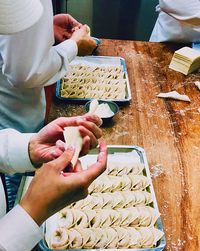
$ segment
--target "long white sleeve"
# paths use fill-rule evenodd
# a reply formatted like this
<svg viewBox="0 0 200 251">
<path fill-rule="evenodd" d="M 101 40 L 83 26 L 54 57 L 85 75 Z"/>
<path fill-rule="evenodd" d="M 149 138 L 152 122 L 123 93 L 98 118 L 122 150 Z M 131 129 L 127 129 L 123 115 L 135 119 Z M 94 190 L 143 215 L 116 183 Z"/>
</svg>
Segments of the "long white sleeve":
<svg viewBox="0 0 200 251">
<path fill-rule="evenodd" d="M 53 46 L 54 42 L 53 23 L 53 14 L 51 2 L 48 0 L 42 0 L 41 3 L 43 4 L 44 10 L 43 14 L 40 20 L 30 28 L 22 32 L 20 32 L 14 35 L 6 36 L 0 36 L 0 51 L 2 59 L 2 71 L 12 85 L 16 88 L 31 88 L 40 86 L 41 87 L 47 84 L 52 84 L 66 74 L 69 64 L 77 54 L 77 46 L 75 42 L 71 40 L 67 40 L 56 46 Z"/>
<path fill-rule="evenodd" d="M 167 41 L 183 43 L 193 42 L 200 41 L 200 0 L 159 0 L 159 6 L 157 6 L 159 11 L 159 15 L 151 35 L 150 41 L 155 42 L 163 42 Z"/>
<path fill-rule="evenodd" d="M 21 206 L 18 205 L 13 208 L 9 213 L 5 215 L 5 197 L 1 181 L 0 179 L 0 234 L 0 250 L 5 251 L 30 251 L 37 243 L 42 237 L 42 233 L 38 225 L 34 221 Z M 12 129 L 6 129 L 0 131 L 0 171 L 2 172 L 9 173 L 31 171 L 35 170 L 30 161 L 28 151 L 28 143 L 32 134 L 22 134 Z"/>
<path fill-rule="evenodd" d="M 183 22 L 187 24 L 196 26 L 200 26 L 200 1 L 198 0 L 160 0 L 159 2 L 160 8 L 161 10 L 177 20 L 181 22 Z"/>
<path fill-rule="evenodd" d="M 28 134 L 30 133 L 24 134 L 18 132 L 18 131 L 11 129 L 3 129 L 5 130 L 0 130 L 0 140 L 1 144 L 0 145 L 0 172 L 12 174 L 18 172 L 18 173 L 22 173 L 30 171 L 35 171 L 35 169 L 31 163 L 28 152 L 28 145 L 30 138 L 33 134 Z"/>
<path fill-rule="evenodd" d="M 17 205 L 7 214 L 0 219 L 0 250 L 3 251 L 30 251 L 42 238 L 43 237 L 41 229 L 39 227 L 34 221 L 26 212 L 21 206 Z"/>
<path fill-rule="evenodd" d="M 69 64 L 77 54 L 77 46 L 75 42 L 71 40 L 65 41 L 56 46 L 53 46 L 54 42 L 53 25 L 53 17 L 52 4 L 50 0 L 41 0 L 44 11 L 40 20 L 30 28 L 22 32 L 8 36 L 0 36 L 0 118 L 0 129 L 9 128 L 13 128 L 23 132 L 37 132 L 44 124 L 46 103 L 45 99 L 44 86 L 55 82 L 66 74 L 69 68 Z"/>
</svg>

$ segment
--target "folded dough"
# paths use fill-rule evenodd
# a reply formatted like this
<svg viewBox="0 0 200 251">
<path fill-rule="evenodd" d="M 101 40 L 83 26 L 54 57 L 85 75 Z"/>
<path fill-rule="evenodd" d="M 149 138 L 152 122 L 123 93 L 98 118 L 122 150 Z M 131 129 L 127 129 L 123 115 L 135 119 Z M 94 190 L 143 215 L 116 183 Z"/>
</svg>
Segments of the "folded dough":
<svg viewBox="0 0 200 251">
<path fill-rule="evenodd" d="M 124 249 L 129 248 L 133 249 L 136 248 L 150 248 L 155 247 L 157 243 L 163 236 L 163 232 L 154 227 L 142 227 L 138 228 L 128 227 L 127 228 L 121 227 L 108 227 L 103 229 L 99 228 L 76 228 L 68 230 L 64 229 L 57 229 L 53 234 L 51 240 L 50 248 L 59 249 L 68 249 L 66 248 L 75 249 L 92 249 L 109 248 L 107 249 L 114 248 L 120 248 Z"/>
<path fill-rule="evenodd" d="M 66 143 L 66 147 L 70 146 L 70 145 L 75 147 L 75 151 L 73 157 L 71 161 L 71 162 L 74 167 L 76 163 L 79 156 L 80 152 L 82 148 L 83 140 L 80 134 L 78 127 L 65 127 L 64 130 L 63 135 L 64 133 L 64 138 Z"/>
<path fill-rule="evenodd" d="M 51 239 L 50 240 L 50 248 L 55 249 L 67 249 L 67 248 L 69 244 L 69 235 L 68 231 L 64 228 L 58 228 L 52 235 Z"/>
<path fill-rule="evenodd" d="M 200 91 L 200 81 L 195 81 L 194 83 L 197 87 Z"/>
<path fill-rule="evenodd" d="M 162 238 L 163 232 L 156 228 L 156 222 L 160 215 L 158 211 L 151 207 L 152 198 L 148 190 L 150 183 L 149 179 L 143 175 L 144 166 L 141 162 L 140 156 L 134 152 L 129 153 L 118 153 L 109 155 L 108 162 L 109 166 L 108 170 L 97 178 L 89 187 L 89 195 L 84 199 L 74 203 L 57 213 L 56 223 L 54 222 L 53 227 L 48 227 L 50 230 L 46 239 L 49 246 L 54 249 L 82 249 L 119 248 L 126 249 L 151 248 L 156 246 L 158 241 Z M 90 155 L 81 158 L 82 165 L 85 169 L 96 160 L 97 155 Z"/>
<path fill-rule="evenodd" d="M 192 102 L 191 101 L 187 95 L 182 95 L 175 91 L 171 91 L 173 92 L 162 93 L 158 94 L 157 97 L 162 98 L 169 98 L 173 99 L 180 100 L 188 102 Z"/>
<path fill-rule="evenodd" d="M 124 70 L 122 66 L 89 66 L 78 64 L 71 66 L 71 70 L 67 75 L 61 79 L 61 84 L 60 91 L 61 97 L 70 98 L 87 98 L 108 99 L 124 99 L 126 95 L 126 86 L 127 82 L 124 74 Z"/>
</svg>

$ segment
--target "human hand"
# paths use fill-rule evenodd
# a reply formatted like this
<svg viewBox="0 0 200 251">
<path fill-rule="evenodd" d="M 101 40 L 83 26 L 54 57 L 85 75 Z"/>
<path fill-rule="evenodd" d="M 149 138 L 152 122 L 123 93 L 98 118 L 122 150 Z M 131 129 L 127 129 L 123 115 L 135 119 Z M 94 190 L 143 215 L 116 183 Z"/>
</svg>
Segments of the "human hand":
<svg viewBox="0 0 200 251">
<path fill-rule="evenodd" d="M 86 115 L 68 118 L 62 117 L 57 119 L 53 121 L 47 125 L 31 138 L 29 144 L 29 152 L 30 160 L 32 161 L 33 165 L 37 167 L 60 156 L 65 149 L 65 145 L 64 141 L 63 132 L 64 128 L 70 126 L 77 126 L 81 135 L 83 138 L 83 146 L 80 155 L 84 155 L 88 153 L 89 149 L 97 146 L 98 140 L 102 135 L 101 129 L 98 128 L 102 124 L 102 120 L 98 116 L 85 114 Z"/>
<path fill-rule="evenodd" d="M 53 19 L 54 29 L 54 36 L 57 43 L 58 43 L 62 42 L 71 37 L 75 29 L 77 29 L 81 27 L 83 25 L 80 23 L 71 16 L 72 15 L 66 14 L 57 14 L 59 15 L 55 15 Z"/>
<path fill-rule="evenodd" d="M 101 143 L 99 149 L 99 154 L 96 163 L 92 164 L 87 170 L 82 170 L 80 163 L 76 165 L 73 172 L 65 172 L 65 168 L 70 162 L 74 153 L 74 149 L 70 147 L 58 158 L 50 162 L 43 165 L 37 172 L 20 204 L 39 226 L 49 217 L 66 206 L 74 202 L 86 197 L 88 193 L 88 188 L 92 181 L 98 177 L 101 173 L 105 171 L 107 162 L 107 147 L 105 143 Z"/>
<path fill-rule="evenodd" d="M 79 56 L 83 56 L 92 54 L 92 53 L 97 46 L 96 41 L 88 34 L 89 30 L 87 25 L 84 25 L 78 29 L 75 30 L 71 37 L 71 39 L 75 41 L 77 43 L 78 49 L 78 54 Z"/>
</svg>

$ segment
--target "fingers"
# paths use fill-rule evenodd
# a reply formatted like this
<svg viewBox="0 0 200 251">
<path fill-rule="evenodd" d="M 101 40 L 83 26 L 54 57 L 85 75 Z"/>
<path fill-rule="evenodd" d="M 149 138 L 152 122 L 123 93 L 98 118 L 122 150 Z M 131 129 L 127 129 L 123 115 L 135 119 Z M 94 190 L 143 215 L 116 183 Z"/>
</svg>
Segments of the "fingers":
<svg viewBox="0 0 200 251">
<path fill-rule="evenodd" d="M 92 133 L 94 132 L 92 132 L 85 127 L 83 126 L 79 126 L 78 128 L 81 136 L 83 137 L 81 138 L 87 137 L 85 136 L 89 136 L 90 140 L 90 148 L 94 148 L 98 145 L 98 141 L 94 134 Z"/>
<path fill-rule="evenodd" d="M 69 22 L 70 22 L 72 27 L 74 28 L 78 27 L 78 28 L 82 26 L 82 24 L 80 23 L 73 17 L 69 14 L 65 15 L 68 17 Z"/>
<path fill-rule="evenodd" d="M 57 158 L 61 155 L 63 154 L 61 153 L 65 152 L 59 149 L 60 148 L 54 147 L 56 148 L 52 149 L 49 156 L 50 156 L 49 159 L 46 160 L 49 161 L 53 160 Z"/>
<path fill-rule="evenodd" d="M 74 167 L 73 171 L 75 172 L 79 172 L 83 170 L 81 164 L 82 163 L 78 160 L 75 167 Z"/>
<path fill-rule="evenodd" d="M 101 118 L 96 115 L 92 114 L 94 115 L 88 114 L 86 114 L 82 117 L 86 120 L 94 123 L 99 127 L 101 126 L 103 122 Z"/>
<path fill-rule="evenodd" d="M 62 151 L 64 151 L 66 148 L 66 143 L 62 142 L 64 141 L 59 140 L 57 141 L 56 142 L 56 147 Z"/>
<path fill-rule="evenodd" d="M 107 163 L 107 146 L 105 142 L 102 142 L 99 147 L 99 152 L 97 160 L 97 162 L 89 167 L 90 168 L 77 174 L 80 178 L 84 183 L 85 187 L 87 187 L 101 174 L 105 171 Z"/>
<path fill-rule="evenodd" d="M 75 150 L 73 146 L 69 146 L 58 158 L 46 164 L 46 165 L 50 165 L 54 168 L 60 173 L 62 171 L 66 168 L 66 166 L 70 165 Z"/>
<path fill-rule="evenodd" d="M 80 156 L 82 156 L 88 154 L 88 153 L 90 149 L 90 140 L 89 136 L 85 136 L 87 137 L 83 138 L 82 151 L 81 149 Z"/>
<path fill-rule="evenodd" d="M 79 124 L 79 126 L 84 127 L 84 128 L 86 132 L 86 129 L 94 135 L 97 139 L 101 138 L 102 134 L 102 130 L 95 124 L 91 122 L 87 121 L 80 121 Z M 88 135 L 90 136 L 89 133 Z"/>
<path fill-rule="evenodd" d="M 70 117 L 71 118 L 61 117 L 55 120 L 48 124 L 48 126 L 58 126 L 62 128 L 69 126 L 75 126 L 79 125 L 78 123 L 83 120 L 89 121 L 94 123 L 98 126 L 100 126 L 102 124 L 102 120 L 96 115 L 92 115 L 86 114 L 82 116 Z"/>
</svg>

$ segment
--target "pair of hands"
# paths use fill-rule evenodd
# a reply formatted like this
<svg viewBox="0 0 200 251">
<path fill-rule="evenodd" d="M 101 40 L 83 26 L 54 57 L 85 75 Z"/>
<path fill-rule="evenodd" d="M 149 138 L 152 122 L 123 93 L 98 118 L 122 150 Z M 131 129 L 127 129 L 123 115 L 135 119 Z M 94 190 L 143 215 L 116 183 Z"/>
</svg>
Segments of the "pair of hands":
<svg viewBox="0 0 200 251">
<path fill-rule="evenodd" d="M 85 25 L 83 25 L 73 18 L 71 15 L 67 14 L 59 14 L 54 16 L 54 34 L 56 42 L 59 43 L 65 41 L 66 39 L 70 39 L 74 40 L 77 44 L 78 48 L 78 55 L 82 56 L 92 54 L 92 53 L 96 47 L 96 42 L 88 33 L 88 27 Z"/>
<path fill-rule="evenodd" d="M 96 178 L 105 170 L 107 161 L 107 148 L 105 142 L 100 144 L 97 162 L 90 166 L 88 170 L 82 170 L 79 160 L 73 170 L 66 172 L 66 167 L 69 166 L 75 150 L 72 146 L 66 149 L 62 141 L 63 137 L 63 129 L 67 126 L 78 126 L 80 132 L 83 138 L 83 143 L 82 154 L 86 154 L 90 147 L 94 147 L 98 144 L 97 140 L 101 135 L 101 131 L 98 126 L 101 124 L 101 120 L 95 115 L 85 115 L 81 117 L 60 118 L 52 122 L 45 127 L 37 134 L 31 138 L 29 146 L 29 154 L 32 161 L 36 166 L 44 162 L 50 161 L 37 170 L 36 174 L 20 204 L 39 226 L 41 224 L 49 217 L 65 206 L 70 204 L 87 196 L 88 188 L 92 181 Z"/>
</svg>

